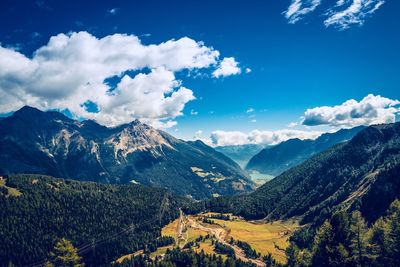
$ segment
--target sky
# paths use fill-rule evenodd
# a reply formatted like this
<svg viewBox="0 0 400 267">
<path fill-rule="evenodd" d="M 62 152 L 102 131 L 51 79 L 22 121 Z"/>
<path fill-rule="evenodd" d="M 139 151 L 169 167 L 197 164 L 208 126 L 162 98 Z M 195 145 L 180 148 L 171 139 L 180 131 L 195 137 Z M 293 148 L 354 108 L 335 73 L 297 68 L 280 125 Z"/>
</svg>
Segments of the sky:
<svg viewBox="0 0 400 267">
<path fill-rule="evenodd" d="M 0 114 L 9 114 L 25 105 L 35 106 L 43 110 L 60 110 L 77 119 L 93 119 L 104 125 L 113 126 L 138 119 L 186 140 L 198 138 L 212 145 L 232 145 L 253 143 L 272 144 L 291 138 L 315 138 L 323 132 L 363 125 L 393 122 L 399 117 L 400 48 L 400 2 L 393 0 L 296 0 L 262 1 L 258 0 L 182 1 L 155 0 L 139 1 L 19 1 L 1 0 L 0 8 Z"/>
</svg>

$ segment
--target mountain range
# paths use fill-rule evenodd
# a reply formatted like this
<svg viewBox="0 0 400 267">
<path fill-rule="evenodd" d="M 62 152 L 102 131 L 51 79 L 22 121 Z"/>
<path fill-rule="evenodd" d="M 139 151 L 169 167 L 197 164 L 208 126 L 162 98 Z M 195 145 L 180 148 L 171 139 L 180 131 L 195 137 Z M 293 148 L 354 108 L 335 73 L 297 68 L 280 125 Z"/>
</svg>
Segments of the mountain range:
<svg viewBox="0 0 400 267">
<path fill-rule="evenodd" d="M 165 188 L 177 194 L 200 199 L 212 196 L 226 195 L 247 192 L 253 189 L 254 185 L 247 175 L 234 161 L 199 141 L 185 141 L 178 139 L 163 131 L 155 129 L 137 120 L 130 123 L 111 128 L 103 126 L 91 120 L 80 121 L 71 119 L 56 111 L 50 111 L 44 112 L 34 108 L 26 106 L 0 121 L 0 175 L 12 173 L 30 173 L 51 175 L 57 177 L 96 182 L 116 184 L 136 183 Z"/>
<path fill-rule="evenodd" d="M 231 212 L 249 219 L 259 219 L 264 218 L 272 220 L 294 218 L 300 219 L 302 223 L 321 223 L 335 211 L 343 209 L 348 210 L 357 209 L 361 210 L 366 219 L 373 221 L 386 211 L 390 203 L 400 195 L 400 123 L 370 126 L 362 130 L 349 141 L 338 144 L 331 148 L 314 156 L 303 163 L 283 173 L 250 194 L 241 196 L 214 198 L 209 201 L 197 204 L 199 209 L 226 212 Z"/>
<path fill-rule="evenodd" d="M 250 159 L 245 168 L 249 172 L 257 171 L 258 172 L 275 176 L 305 161 L 314 155 L 327 149 L 339 143 L 350 140 L 352 138 L 360 131 L 365 128 L 364 125 L 349 129 L 342 129 L 333 133 L 326 133 L 314 140 L 309 139 L 303 140 L 297 139 L 290 139 L 274 146 L 270 146 L 263 149 L 257 154 L 256 154 Z"/>
</svg>

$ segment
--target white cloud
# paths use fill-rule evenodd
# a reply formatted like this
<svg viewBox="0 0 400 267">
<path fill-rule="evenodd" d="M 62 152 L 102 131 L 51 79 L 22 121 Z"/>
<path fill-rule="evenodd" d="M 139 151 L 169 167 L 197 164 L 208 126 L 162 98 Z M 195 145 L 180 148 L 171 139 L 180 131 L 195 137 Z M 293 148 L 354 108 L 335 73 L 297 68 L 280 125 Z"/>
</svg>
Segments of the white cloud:
<svg viewBox="0 0 400 267">
<path fill-rule="evenodd" d="M 252 123 L 256 123 L 258 121 L 256 119 L 252 119 L 251 121 Z"/>
<path fill-rule="evenodd" d="M 117 8 L 113 8 L 106 11 L 108 12 L 108 13 L 112 15 L 116 15 L 119 9 Z"/>
<path fill-rule="evenodd" d="M 252 69 L 248 68 L 246 68 L 245 70 L 245 74 L 246 72 L 247 74 L 252 72 Z"/>
<path fill-rule="evenodd" d="M 48 43 L 34 52 L 32 57 L 28 57 L 10 48 L 0 47 L 0 113 L 12 112 L 24 105 L 29 105 L 44 109 L 68 109 L 77 117 L 94 119 L 101 123 L 108 125 L 115 125 L 128 122 L 134 119 L 140 119 L 149 123 L 163 127 L 175 125 L 174 118 L 181 115 L 186 103 L 196 98 L 191 90 L 182 86 L 183 81 L 176 79 L 175 72 L 183 70 L 197 70 L 211 67 L 220 64 L 225 66 L 226 58 L 220 63 L 219 59 L 219 51 L 186 37 L 176 40 L 171 40 L 158 44 L 144 45 L 137 36 L 124 34 L 115 34 L 98 38 L 86 32 L 74 32 L 67 35 L 61 34 L 51 37 Z M 88 101 L 97 104 L 100 111 L 96 113 L 88 112 L 83 104 Z M 113 90 L 103 81 L 114 76 L 118 76 L 120 81 L 113 85 Z"/>
<path fill-rule="evenodd" d="M 367 125 L 385 123 L 390 123 L 395 121 L 396 114 L 400 113 L 400 101 L 387 98 L 377 95 L 369 94 L 359 102 L 353 99 L 346 101 L 340 105 L 334 106 L 325 106 L 307 109 L 303 117 L 302 124 L 307 126 L 326 125 L 334 127 L 352 127 L 360 125 Z"/>
<path fill-rule="evenodd" d="M 194 115 L 198 115 L 198 112 L 192 109 L 190 112 L 190 114 L 196 116 Z"/>
<path fill-rule="evenodd" d="M 234 57 L 225 57 L 220 63 L 218 69 L 217 69 L 213 72 L 213 76 L 217 78 L 222 77 L 224 77 L 232 75 L 236 75 L 241 73 L 241 69 L 237 66 L 240 64 L 236 61 Z"/>
<path fill-rule="evenodd" d="M 323 132 L 315 131 L 306 131 L 287 129 L 272 131 L 266 131 L 254 130 L 248 133 L 237 131 L 222 131 L 220 130 L 212 132 L 208 142 L 209 143 L 214 146 L 238 145 L 251 144 L 269 144 L 274 145 L 292 138 L 307 139 L 314 139 L 321 135 Z"/>
<path fill-rule="evenodd" d="M 383 0 L 338 0 L 336 7 L 332 8 L 328 13 L 328 18 L 324 21 L 325 27 L 333 26 L 343 30 L 348 28 L 352 25 L 363 25 L 365 19 L 371 15 L 383 5 L 385 1 Z M 345 9 L 337 10 L 339 7 L 339 9 L 346 5 Z"/>
<path fill-rule="evenodd" d="M 246 112 L 247 113 L 251 113 L 255 111 L 254 108 L 251 107 L 247 109 Z"/>
<path fill-rule="evenodd" d="M 293 24 L 300 20 L 301 19 L 307 14 L 313 11 L 320 5 L 321 1 L 322 0 L 293 0 L 288 8 L 284 13 L 285 17 L 288 19 L 289 23 Z"/>
<path fill-rule="evenodd" d="M 363 25 L 366 19 L 378 10 L 385 2 L 385 0 L 336 0 L 335 4 L 324 11 L 323 15 L 328 17 L 323 21 L 326 27 L 332 26 L 341 30 L 346 29 L 353 25 Z M 305 17 L 308 14 L 315 11 L 321 4 L 321 0 L 292 0 L 290 5 L 287 10 L 283 13 L 288 20 L 289 23 L 294 24 Z"/>
</svg>

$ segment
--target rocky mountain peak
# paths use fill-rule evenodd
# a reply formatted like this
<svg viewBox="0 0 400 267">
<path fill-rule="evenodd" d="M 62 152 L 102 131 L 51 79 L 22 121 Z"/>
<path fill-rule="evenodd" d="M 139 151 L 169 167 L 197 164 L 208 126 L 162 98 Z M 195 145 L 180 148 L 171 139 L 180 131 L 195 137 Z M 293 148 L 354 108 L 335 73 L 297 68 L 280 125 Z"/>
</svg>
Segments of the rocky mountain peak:
<svg viewBox="0 0 400 267">
<path fill-rule="evenodd" d="M 51 175 L 59 177 L 81 180 L 88 180 L 107 183 L 129 183 L 133 182 L 167 188 L 178 194 L 191 196 L 197 199 L 208 197 L 214 194 L 222 195 L 245 192 L 253 189 L 253 184 L 239 166 L 225 156 L 204 144 L 195 143 L 179 140 L 168 134 L 136 120 L 130 123 L 111 128 L 99 124 L 93 120 L 79 121 L 71 119 L 56 111 L 46 112 L 30 107 L 25 107 L 0 122 L 0 174 L 25 172 Z M 210 175 L 204 178 L 192 170 L 197 167 Z"/>
</svg>

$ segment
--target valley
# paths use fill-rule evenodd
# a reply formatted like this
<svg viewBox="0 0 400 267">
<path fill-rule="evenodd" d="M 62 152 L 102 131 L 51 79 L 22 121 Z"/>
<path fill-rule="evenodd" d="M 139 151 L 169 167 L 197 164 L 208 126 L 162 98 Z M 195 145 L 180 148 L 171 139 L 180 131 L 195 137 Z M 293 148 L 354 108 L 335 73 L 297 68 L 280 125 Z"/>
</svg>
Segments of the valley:
<svg viewBox="0 0 400 267">
<path fill-rule="evenodd" d="M 0 267 L 400 267 L 400 15 L 400 0 L 288 0 L 284 1 L 236 0 L 169 1 L 43 0 L 0 0 Z"/>
<path fill-rule="evenodd" d="M 267 182 L 272 180 L 275 176 L 269 174 L 261 173 L 257 171 L 254 170 L 249 172 L 249 175 L 253 181 L 256 185 L 257 186 L 261 186 Z"/>
<path fill-rule="evenodd" d="M 266 266 L 262 258 L 269 254 L 280 263 L 286 263 L 287 259 L 285 253 L 285 251 L 289 244 L 289 239 L 299 227 L 299 223 L 293 220 L 289 221 L 281 221 L 267 222 L 262 220 L 254 221 L 247 221 L 242 218 L 228 214 L 223 214 L 208 212 L 195 215 L 187 215 L 180 211 L 180 217 L 162 228 L 162 236 L 166 237 L 170 236 L 174 238 L 175 244 L 159 248 L 149 256 L 154 259 L 156 256 L 163 257 L 167 249 L 170 250 L 176 247 L 184 250 L 190 248 L 199 253 L 202 251 L 207 254 L 220 256 L 225 260 L 228 256 L 217 251 L 214 245 L 218 242 L 233 249 L 235 257 L 241 261 L 255 264 L 257 266 Z M 246 252 L 237 244 L 237 241 L 247 242 L 256 253 L 256 256 L 248 256 Z M 144 254 L 143 250 L 135 252 L 121 257 L 116 261 L 120 263 L 127 259 Z"/>
<path fill-rule="evenodd" d="M 183 191 L 170 174 L 164 176 L 173 187 L 161 188 L 154 184 L 144 184 L 140 177 L 121 184 L 103 183 L 52 177 L 40 174 L 10 174 L 5 170 L 22 166 L 22 161 L 27 168 L 48 167 L 31 155 L 23 160 L 15 156 L 17 151 L 0 151 L 1 169 L 6 172 L 0 177 L 0 240 L 0 266 L 10 262 L 19 266 L 31 265 L 38 266 L 53 258 L 51 252 L 61 246 L 76 247 L 76 253 L 87 266 L 165 266 L 189 266 L 196 262 L 205 266 L 293 266 L 319 266 L 333 249 L 344 248 L 345 252 L 332 252 L 332 261 L 347 261 L 354 265 L 362 260 L 355 257 L 356 253 L 364 253 L 371 263 L 395 262 L 398 255 L 395 245 L 400 238 L 396 225 L 400 219 L 400 204 L 396 200 L 400 194 L 400 123 L 376 125 L 365 128 L 348 141 L 341 142 L 315 155 L 272 179 L 257 171 L 252 172 L 259 181 L 259 187 L 255 189 L 255 185 L 243 170 L 229 158 L 200 142 L 184 142 L 137 122 L 121 131 L 131 137 L 123 139 L 132 145 L 123 156 L 132 159 L 131 165 L 146 152 L 165 162 L 151 165 L 152 175 L 147 176 L 151 181 L 163 166 L 170 172 L 178 170 L 167 164 L 171 162 L 186 172 L 177 179 L 190 177 L 185 184 L 184 192 L 195 192 L 206 198 L 195 199 L 192 194 L 181 195 Z M 12 117 L 0 121 L 0 126 L 9 125 L 8 129 L 0 128 L 0 146 L 7 148 L 17 139 L 10 138 L 26 127 L 19 122 L 30 123 L 36 134 L 26 133 L 38 143 L 37 135 L 47 137 L 59 134 L 60 127 L 54 131 L 40 125 L 45 120 L 51 125 L 57 123 L 54 118 L 64 119 L 61 132 L 74 129 L 80 135 L 100 140 L 88 135 L 88 129 L 78 121 L 69 120 L 57 113 L 46 113 L 26 108 Z M 84 143 L 80 137 L 67 145 L 39 143 L 53 149 L 51 155 L 58 155 L 51 161 L 57 165 L 69 162 L 68 155 L 77 151 L 86 155 Z M 142 151 L 133 150 L 142 139 L 144 133 L 147 144 L 160 141 L 158 137 L 163 136 L 174 149 L 166 147 L 148 147 Z M 379 246 L 388 246 L 391 254 L 385 258 L 380 258 Z M 42 120 L 31 121 L 25 116 L 33 112 L 42 116 Z M 356 236 L 361 236 L 366 248 L 354 247 Z M 375 239 L 379 233 L 383 233 L 380 241 Z M 198 192 L 198 186 L 208 190 Z M 328 245 L 319 245 L 322 239 Z M 20 250 L 27 254 L 21 258 Z"/>
</svg>

